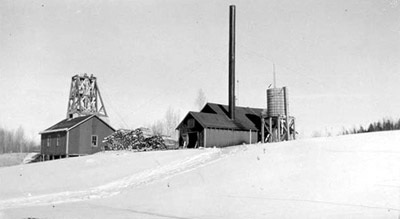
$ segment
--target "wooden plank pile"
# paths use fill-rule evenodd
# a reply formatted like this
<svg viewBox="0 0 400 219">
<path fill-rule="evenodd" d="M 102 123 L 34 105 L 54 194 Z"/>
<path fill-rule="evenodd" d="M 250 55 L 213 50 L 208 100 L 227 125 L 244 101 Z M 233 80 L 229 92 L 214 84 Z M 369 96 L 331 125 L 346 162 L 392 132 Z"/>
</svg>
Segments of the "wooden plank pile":
<svg viewBox="0 0 400 219">
<path fill-rule="evenodd" d="M 164 150 L 167 148 L 162 137 L 159 135 L 154 135 L 142 130 L 143 129 L 137 128 L 139 129 L 132 130 L 122 129 L 118 130 L 109 136 L 103 139 L 103 143 L 107 143 L 106 150 L 126 150 L 141 151 L 160 150 Z"/>
</svg>

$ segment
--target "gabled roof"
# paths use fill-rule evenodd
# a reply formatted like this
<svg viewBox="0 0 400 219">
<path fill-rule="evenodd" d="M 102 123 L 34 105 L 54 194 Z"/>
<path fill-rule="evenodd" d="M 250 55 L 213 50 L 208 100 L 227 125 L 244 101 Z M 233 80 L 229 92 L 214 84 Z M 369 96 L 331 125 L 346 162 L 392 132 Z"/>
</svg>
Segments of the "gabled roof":
<svg viewBox="0 0 400 219">
<path fill-rule="evenodd" d="M 86 115 L 88 116 L 75 117 L 77 118 L 69 119 L 65 119 L 59 122 L 43 131 L 38 134 L 42 134 L 55 132 L 64 131 L 68 131 L 76 127 L 90 119 L 94 117 L 96 117 L 101 121 L 112 129 L 115 130 L 115 129 L 111 127 L 111 126 L 101 119 L 96 115 Z"/>
<path fill-rule="evenodd" d="M 260 116 L 263 109 L 258 108 L 240 107 L 235 107 L 235 120 L 231 120 L 229 117 L 229 106 L 225 105 L 213 103 L 207 103 L 200 112 L 189 112 L 187 116 L 184 119 L 178 127 L 179 128 L 189 115 L 200 123 L 203 128 L 218 128 L 223 129 L 246 130 L 260 130 L 261 126 L 261 120 Z"/>
<path fill-rule="evenodd" d="M 234 122 L 227 117 L 222 115 L 209 113 L 195 112 L 189 112 L 190 115 L 194 118 L 205 128 L 212 128 L 231 129 L 237 129 L 237 127 Z"/>
</svg>

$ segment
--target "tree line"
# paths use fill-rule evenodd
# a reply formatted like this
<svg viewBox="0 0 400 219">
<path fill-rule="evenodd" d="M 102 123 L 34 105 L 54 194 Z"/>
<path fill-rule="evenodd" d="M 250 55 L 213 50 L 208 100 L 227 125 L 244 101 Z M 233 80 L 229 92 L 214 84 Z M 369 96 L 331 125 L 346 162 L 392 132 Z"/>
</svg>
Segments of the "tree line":
<svg viewBox="0 0 400 219">
<path fill-rule="evenodd" d="M 0 154 L 5 153 L 13 153 L 30 152 L 37 151 L 40 149 L 40 145 L 39 145 L 32 140 L 28 139 L 23 128 L 21 127 L 15 130 L 11 130 L 4 128 L 0 127 Z"/>
<path fill-rule="evenodd" d="M 375 122 L 371 123 L 365 127 L 361 126 L 352 128 L 353 129 L 343 129 L 343 130 L 341 134 L 343 135 L 352 134 L 365 133 L 370 132 L 385 131 L 396 130 L 400 130 L 400 119 L 396 121 L 389 119 L 382 119 L 382 121 Z"/>
</svg>

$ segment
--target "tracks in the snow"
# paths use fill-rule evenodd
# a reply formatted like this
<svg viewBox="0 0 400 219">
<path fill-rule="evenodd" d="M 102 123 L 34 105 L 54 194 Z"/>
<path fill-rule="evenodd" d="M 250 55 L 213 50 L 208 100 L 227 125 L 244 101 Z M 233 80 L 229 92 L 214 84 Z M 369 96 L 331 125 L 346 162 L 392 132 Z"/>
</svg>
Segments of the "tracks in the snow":
<svg viewBox="0 0 400 219">
<path fill-rule="evenodd" d="M 242 149 L 239 146 L 234 148 L 224 149 L 205 149 L 203 152 L 193 156 L 164 165 L 160 166 L 140 172 L 134 174 L 103 185 L 84 190 L 74 191 L 68 191 L 56 193 L 34 196 L 9 199 L 0 201 L 0 210 L 5 209 L 41 205 L 82 201 L 92 199 L 109 197 L 118 194 L 126 188 L 136 187 L 163 180 L 182 173 L 187 172 L 205 165 L 209 164 L 238 151 Z"/>
</svg>

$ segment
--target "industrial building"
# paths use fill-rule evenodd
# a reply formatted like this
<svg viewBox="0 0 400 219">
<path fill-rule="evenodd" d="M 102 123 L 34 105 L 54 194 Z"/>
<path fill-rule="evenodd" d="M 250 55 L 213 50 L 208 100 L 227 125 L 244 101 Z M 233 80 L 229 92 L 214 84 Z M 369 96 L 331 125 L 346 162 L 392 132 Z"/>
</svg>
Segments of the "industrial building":
<svg viewBox="0 0 400 219">
<path fill-rule="evenodd" d="M 295 139 L 295 118 L 288 115 L 288 97 L 287 88 L 276 88 L 275 75 L 274 70 L 274 88 L 267 89 L 267 109 L 254 108 L 248 107 L 237 107 L 235 103 L 235 34 L 236 10 L 234 5 L 230 6 L 229 21 L 229 93 L 229 106 L 219 104 L 207 103 L 200 112 L 189 112 L 178 126 L 179 134 L 179 142 L 180 146 L 189 148 L 202 147 L 220 147 L 236 145 L 246 143 L 246 144 L 258 142 L 274 142 Z"/>
<path fill-rule="evenodd" d="M 182 146 L 187 148 L 206 147 L 221 147 L 246 143 L 246 144 L 255 143 L 259 140 L 259 136 L 261 125 L 260 114 L 261 116 L 262 109 L 257 108 L 239 107 L 235 107 L 235 120 L 230 119 L 227 105 L 224 105 L 212 103 L 207 103 L 200 112 L 189 112 L 184 118 L 177 128 L 180 133 L 180 137 L 179 141 Z"/>
<path fill-rule="evenodd" d="M 101 151 L 104 146 L 102 142 L 105 137 L 111 134 L 116 130 L 108 124 L 108 118 L 106 110 L 102 100 L 96 77 L 85 75 L 76 75 L 72 77 L 66 118 L 52 126 L 41 132 L 41 153 L 44 160 L 91 154 Z"/>
<path fill-rule="evenodd" d="M 220 104 L 207 103 L 200 112 L 189 112 L 177 128 L 179 131 L 179 141 L 181 146 L 189 148 L 202 147 L 220 147 L 236 145 L 246 143 L 246 144 L 258 142 L 261 125 L 261 115 L 262 109 L 243 107 L 236 107 L 235 102 L 235 6 L 230 6 L 229 29 L 229 102 L 228 106 Z"/>
</svg>

